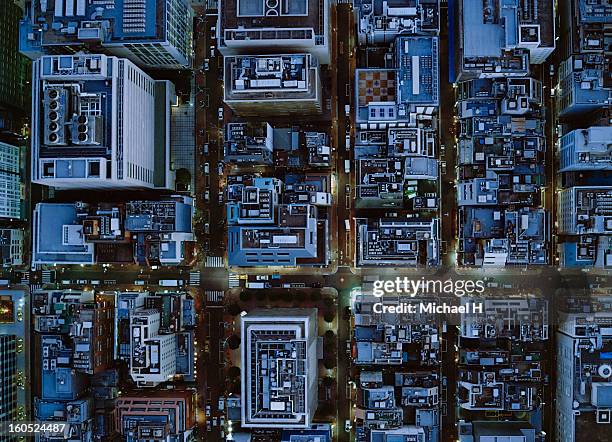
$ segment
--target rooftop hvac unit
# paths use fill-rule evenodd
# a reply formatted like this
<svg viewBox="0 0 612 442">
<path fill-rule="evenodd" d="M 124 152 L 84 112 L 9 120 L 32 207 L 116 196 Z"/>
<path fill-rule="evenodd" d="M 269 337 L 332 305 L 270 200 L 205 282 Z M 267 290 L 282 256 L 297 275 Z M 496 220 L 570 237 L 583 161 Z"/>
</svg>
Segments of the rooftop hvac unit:
<svg viewBox="0 0 612 442">
<path fill-rule="evenodd" d="M 279 0 L 266 0 L 265 5 L 265 16 L 277 16 L 279 15 L 278 8 L 279 4 Z"/>
<path fill-rule="evenodd" d="M 63 89 L 50 88 L 45 90 L 44 95 L 43 115 L 44 135 L 44 143 L 47 145 L 65 145 L 65 134 L 64 119 L 65 113 L 66 91 Z"/>
<path fill-rule="evenodd" d="M 89 116 L 81 114 L 73 118 L 71 126 L 71 140 L 73 145 L 101 145 L 101 120 L 99 116 Z"/>
</svg>

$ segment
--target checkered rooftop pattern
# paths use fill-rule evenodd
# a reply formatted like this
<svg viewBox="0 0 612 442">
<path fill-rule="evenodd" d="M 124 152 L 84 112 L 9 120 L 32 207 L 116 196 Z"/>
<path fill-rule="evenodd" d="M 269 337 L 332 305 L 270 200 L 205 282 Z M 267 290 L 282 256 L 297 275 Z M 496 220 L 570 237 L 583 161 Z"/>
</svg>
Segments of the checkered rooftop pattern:
<svg viewBox="0 0 612 442">
<path fill-rule="evenodd" d="M 396 88 L 395 71 L 391 70 L 382 70 L 378 71 L 360 71 L 358 75 L 358 94 L 359 106 L 364 106 L 371 102 L 395 102 L 396 94 Z"/>
</svg>

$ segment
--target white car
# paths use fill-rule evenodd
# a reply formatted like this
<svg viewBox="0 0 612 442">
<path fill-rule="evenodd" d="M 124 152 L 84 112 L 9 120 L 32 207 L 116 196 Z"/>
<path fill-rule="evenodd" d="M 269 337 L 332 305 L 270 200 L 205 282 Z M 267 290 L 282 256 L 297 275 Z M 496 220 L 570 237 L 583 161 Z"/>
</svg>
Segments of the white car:
<svg viewBox="0 0 612 442">
<path fill-rule="evenodd" d="M 223 120 L 224 116 L 224 114 L 223 107 L 219 107 L 218 112 L 218 118 L 219 120 Z"/>
<path fill-rule="evenodd" d="M 352 428 L 352 424 L 350 420 L 348 419 L 346 420 L 345 421 L 345 430 L 346 432 L 350 432 Z"/>
</svg>

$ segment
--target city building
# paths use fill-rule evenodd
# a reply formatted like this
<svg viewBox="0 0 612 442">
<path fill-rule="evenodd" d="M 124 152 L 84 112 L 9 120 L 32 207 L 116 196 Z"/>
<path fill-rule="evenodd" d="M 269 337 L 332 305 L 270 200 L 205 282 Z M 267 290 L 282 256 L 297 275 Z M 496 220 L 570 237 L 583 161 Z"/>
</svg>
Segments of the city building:
<svg viewBox="0 0 612 442">
<path fill-rule="evenodd" d="M 459 121 L 457 156 L 458 167 L 457 202 L 459 209 L 459 241 L 458 260 L 461 265 L 472 266 L 540 265 L 550 263 L 550 231 L 548 213 L 544 208 L 543 191 L 545 183 L 545 143 L 542 86 L 538 80 L 528 77 L 524 78 L 477 79 L 460 83 L 457 89 L 456 109 Z"/>
<path fill-rule="evenodd" d="M 241 424 L 243 428 L 265 428 L 304 429 L 309 428 L 318 405 L 317 388 L 317 335 L 317 309 L 269 309 L 252 311 L 241 317 L 241 380 L 242 384 L 241 395 L 242 406 L 241 415 Z"/>
<path fill-rule="evenodd" d="M 331 204 L 330 181 L 328 175 L 309 174 L 302 176 L 285 175 L 285 183 L 276 178 L 233 176 L 228 177 L 228 183 L 226 191 L 227 202 L 228 242 L 228 262 L 230 266 L 244 267 L 267 266 L 326 266 L 329 262 L 329 225 L 324 215 Z"/>
<path fill-rule="evenodd" d="M 130 314 L 130 339 L 131 343 L 130 374 L 139 387 L 153 387 L 163 382 L 169 381 L 176 373 L 176 352 L 177 346 L 175 333 L 159 334 L 161 315 L 159 311 L 152 309 L 143 309 L 135 311 Z"/>
<path fill-rule="evenodd" d="M 4 5 L 0 21 L 0 45 L 3 49 L 0 55 L 0 129 L 19 132 L 24 119 L 31 104 L 29 82 L 31 78 L 31 62 L 19 52 L 19 21 L 23 14 L 22 9 L 15 1 L 7 1 Z"/>
<path fill-rule="evenodd" d="M 46 0 L 29 0 L 20 27 L 20 48 L 22 53 L 35 60 L 45 54 L 69 54 L 81 51 L 102 51 L 116 56 L 128 58 L 142 68 L 169 69 L 190 68 L 192 53 L 192 31 L 193 11 L 188 0 L 154 0 L 147 2 L 136 2 L 129 0 L 113 0 L 102 2 L 91 2 L 84 0 L 57 0 L 53 2 Z"/>
<path fill-rule="evenodd" d="M 224 156 L 226 162 L 241 164 L 251 164 L 272 165 L 273 161 L 272 155 L 273 151 L 273 131 L 272 126 L 268 123 L 241 123 L 233 122 L 225 124 Z"/>
<path fill-rule="evenodd" d="M 495 441 L 516 442 L 538 442 L 542 440 L 544 436 L 536 431 L 527 421 L 483 421 L 470 422 L 460 421 L 458 428 L 458 442 L 484 442 Z"/>
<path fill-rule="evenodd" d="M 174 189 L 174 172 L 171 167 L 170 154 L 170 106 L 176 101 L 173 84 L 168 81 L 154 80 L 127 59 L 89 54 L 44 56 L 33 63 L 33 96 L 31 142 L 32 156 L 32 182 L 64 189 L 141 188 Z M 55 4 L 71 3 L 59 1 Z"/>
<path fill-rule="evenodd" d="M 558 3 L 559 27 L 559 47 L 561 59 L 565 59 L 569 56 L 584 53 L 596 53 L 603 54 L 606 50 L 606 40 L 612 9 L 609 0 L 569 0 Z"/>
<path fill-rule="evenodd" d="M 450 32 L 454 41 L 450 41 L 450 51 L 454 51 L 454 74 L 450 77 L 456 81 L 462 81 L 478 78 L 524 76 L 529 73 L 529 64 L 542 64 L 555 48 L 555 11 L 552 2 L 526 2 L 519 0 L 507 0 L 496 2 L 485 0 L 462 0 L 454 2 L 455 10 L 448 10 L 455 29 Z"/>
<path fill-rule="evenodd" d="M 395 69 L 365 68 L 355 69 L 355 121 L 359 129 L 367 129 L 393 127 L 415 127 L 421 119 L 431 120 L 431 115 L 437 112 L 439 101 L 439 42 L 437 37 L 415 36 L 397 36 L 395 43 Z"/>
<path fill-rule="evenodd" d="M 139 310 L 143 308 L 145 304 L 145 299 L 149 292 L 117 292 L 115 296 L 115 334 L 114 357 L 117 360 L 122 360 L 128 362 L 131 356 L 130 319 L 131 312 Z"/>
<path fill-rule="evenodd" d="M 322 96 L 320 67 L 317 58 L 310 54 L 286 54 L 282 55 L 237 55 L 224 57 L 224 101 L 234 112 L 242 116 L 319 114 L 322 110 Z"/>
<path fill-rule="evenodd" d="M 223 55 L 251 54 L 290 51 L 299 51 L 311 53 L 322 64 L 329 64 L 331 57 L 331 40 L 330 1 L 326 0 L 318 2 L 303 0 L 287 3 L 270 1 L 264 2 L 253 0 L 230 0 L 219 5 L 217 32 L 218 47 Z"/>
<path fill-rule="evenodd" d="M 23 152 L 20 147 L 2 142 L 0 142 L 0 218 L 17 219 L 22 219 L 25 214 L 25 201 L 25 193 L 22 175 L 22 160 Z"/>
<path fill-rule="evenodd" d="M 30 387 L 33 381 L 33 376 L 28 367 L 30 356 L 30 337 L 28 305 L 26 303 L 26 292 L 21 290 L 0 290 L 0 381 L 2 385 L 2 394 L 0 394 L 0 421 L 1 425 L 27 420 L 30 416 Z M 6 440 L 17 440 L 10 437 Z"/>
<path fill-rule="evenodd" d="M 564 267 L 586 267 L 591 266 L 601 269 L 608 269 L 612 267 L 612 186 L 573 186 L 559 191 L 557 198 L 558 227 L 560 263 Z"/>
<path fill-rule="evenodd" d="M 378 155 L 374 156 L 366 155 L 356 152 L 356 199 L 355 204 L 357 208 L 388 208 L 407 209 L 413 212 L 430 212 L 435 214 L 439 204 L 438 189 L 439 168 L 437 159 L 423 156 L 386 156 Z"/>
<path fill-rule="evenodd" d="M 538 435 L 543 425 L 542 413 L 548 381 L 548 366 L 545 357 L 549 335 L 549 302 L 541 296 L 527 294 L 508 297 L 482 298 L 467 297 L 461 298 L 461 305 L 467 308 L 461 315 L 457 376 L 458 419 L 462 419 L 459 430 L 460 441 L 487 441 L 486 436 L 520 436 L 522 432 L 510 426 L 485 428 L 478 421 L 494 413 L 502 413 L 510 420 L 524 420 L 530 422 Z M 480 310 L 468 307 L 475 302 L 480 303 Z"/>
<path fill-rule="evenodd" d="M 558 142 L 559 152 L 559 172 L 590 171 L 608 171 L 612 170 L 612 126 L 593 126 L 586 129 L 576 129 L 569 132 L 562 136 Z"/>
<path fill-rule="evenodd" d="M 326 423 L 320 423 L 318 424 L 313 424 L 309 429 L 290 429 L 282 431 L 280 442 L 308 442 L 312 441 L 323 442 L 332 442 L 333 431 L 331 425 Z"/>
<path fill-rule="evenodd" d="M 37 352 L 39 365 L 35 370 L 37 390 L 34 400 L 34 409 L 36 421 L 43 423 L 62 423 L 66 425 L 62 437 L 66 435 L 77 441 L 91 441 L 97 424 L 95 400 L 98 394 L 90 389 L 90 385 L 95 386 L 95 377 L 107 372 L 113 363 L 114 310 L 114 296 L 95 293 L 91 291 L 54 290 L 36 290 L 31 295 L 32 314 L 34 318 L 34 329 L 39 347 Z M 39 435 L 41 441 L 54 440 L 54 435 Z"/>
<path fill-rule="evenodd" d="M 438 219 L 426 220 L 388 218 L 376 220 L 371 219 L 355 218 L 356 244 L 356 267 L 377 266 L 434 267 L 439 264 L 440 256 L 439 246 L 440 228 Z"/>
<path fill-rule="evenodd" d="M 184 292 L 128 292 L 115 292 L 116 305 L 115 322 L 116 330 L 114 346 L 116 358 L 124 361 L 128 364 L 130 377 L 140 387 L 155 387 L 162 383 L 175 380 L 180 377 L 187 381 L 193 381 L 195 311 L 193 299 Z"/>
<path fill-rule="evenodd" d="M 22 266 L 25 262 L 24 257 L 24 231 L 21 229 L 15 229 L 5 228 L 0 230 L 0 266 L 6 268 L 10 268 Z"/>
<path fill-rule="evenodd" d="M 118 433 L 128 442 L 136 442 L 146 440 L 182 442 L 188 441 L 196 424 L 196 407 L 193 390 L 160 390 L 148 392 L 140 391 L 123 395 L 117 399 L 116 404 L 115 426 Z"/>
<path fill-rule="evenodd" d="M 104 295 L 96 295 L 91 291 L 66 291 L 40 290 L 32 294 L 32 311 L 34 318 L 34 331 L 41 336 L 41 347 L 43 374 L 43 396 L 52 391 L 60 392 L 63 387 L 50 381 L 58 377 L 59 368 L 66 368 L 67 372 L 76 371 L 86 374 L 96 374 L 110 367 L 113 363 L 114 303 L 113 297 Z"/>
<path fill-rule="evenodd" d="M 360 0 L 355 3 L 355 11 L 359 44 L 364 46 L 385 45 L 391 44 L 397 36 L 409 34 L 438 34 L 440 27 L 439 6 L 439 0 L 418 0 L 408 3 L 396 0 Z"/>
<path fill-rule="evenodd" d="M 411 363 L 418 367 L 435 367 L 439 365 L 440 353 L 440 335 L 438 319 L 434 313 L 418 310 L 414 313 L 400 313 L 393 315 L 375 311 L 374 305 L 381 302 L 380 298 L 363 293 L 355 295 L 351 300 L 351 310 L 354 315 L 354 325 L 352 350 L 354 363 L 358 365 L 368 365 L 400 366 Z M 402 303 L 413 304 L 427 303 L 430 299 L 395 296 L 384 296 L 384 303 L 389 306 L 398 305 Z"/>
<path fill-rule="evenodd" d="M 587 298 L 569 297 L 560 301 L 559 326 L 556 336 L 556 371 L 557 375 L 556 398 L 556 432 L 559 442 L 573 442 L 582 440 L 586 434 L 591 440 L 604 440 L 608 437 L 611 421 L 612 393 L 612 328 L 610 328 L 612 299 L 608 297 L 594 296 Z"/>
<path fill-rule="evenodd" d="M 594 111 L 609 108 L 612 103 L 612 79 L 609 74 L 610 68 L 609 56 L 599 53 L 586 53 L 573 55 L 561 62 L 558 71 L 558 81 L 556 89 L 556 111 L 559 118 L 566 119 Z"/>
<path fill-rule="evenodd" d="M 183 196 L 176 196 L 162 201 L 130 201 L 126 203 L 38 203 L 34 211 L 33 226 L 33 262 L 37 264 L 83 264 L 106 263 L 136 263 L 142 265 L 178 265 L 192 260 L 194 245 L 193 216 L 194 210 L 191 198 Z"/>
</svg>

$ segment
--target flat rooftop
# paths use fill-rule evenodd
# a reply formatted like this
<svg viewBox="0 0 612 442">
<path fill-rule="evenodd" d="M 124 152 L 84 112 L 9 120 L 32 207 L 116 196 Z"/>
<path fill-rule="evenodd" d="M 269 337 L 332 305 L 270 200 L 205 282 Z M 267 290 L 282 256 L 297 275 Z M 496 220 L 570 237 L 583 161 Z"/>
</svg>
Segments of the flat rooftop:
<svg viewBox="0 0 612 442">
<path fill-rule="evenodd" d="M 228 0 L 223 2 L 220 9 L 222 31 L 236 29 L 255 29 L 274 28 L 298 29 L 311 28 L 317 34 L 323 34 L 323 19 L 325 2 L 321 0 Z"/>
<path fill-rule="evenodd" d="M 396 39 L 396 47 L 397 51 L 396 58 L 398 73 L 398 103 L 411 103 L 438 106 L 439 94 L 438 38 L 434 37 L 405 37 L 401 36 Z"/>
</svg>

